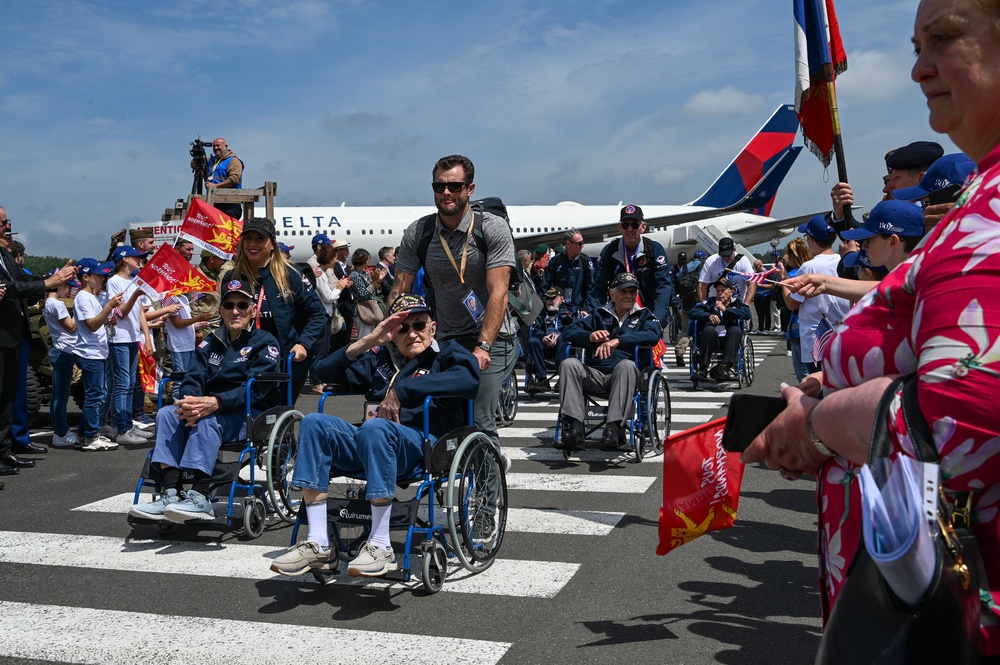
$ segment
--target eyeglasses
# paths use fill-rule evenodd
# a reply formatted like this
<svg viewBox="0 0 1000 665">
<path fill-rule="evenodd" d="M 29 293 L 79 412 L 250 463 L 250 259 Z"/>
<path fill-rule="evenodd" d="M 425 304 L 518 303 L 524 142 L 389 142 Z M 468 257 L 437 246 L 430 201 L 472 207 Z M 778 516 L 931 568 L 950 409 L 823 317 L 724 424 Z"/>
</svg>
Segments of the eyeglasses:
<svg viewBox="0 0 1000 665">
<path fill-rule="evenodd" d="M 620 226 L 624 229 L 632 229 L 636 230 L 640 228 L 641 223 L 636 221 L 630 222 L 626 222 L 622 221 L 624 222 L 620 222 Z"/>
<path fill-rule="evenodd" d="M 583 245 L 584 247 L 585 242 L 581 240 L 582 241 L 568 241 L 567 245 L 568 244 L 569 244 L 582 247 Z"/>
<path fill-rule="evenodd" d="M 444 182 L 436 181 L 432 183 L 432 188 L 434 192 L 439 194 L 444 193 L 446 188 L 449 192 L 455 193 L 460 191 L 468 184 L 464 182 Z"/>
<path fill-rule="evenodd" d="M 250 308 L 251 303 L 247 301 L 239 301 L 235 302 L 231 301 L 221 303 L 221 308 L 227 310 L 232 310 L 237 307 L 240 311 L 246 311 Z"/>
<path fill-rule="evenodd" d="M 411 328 L 417 332 L 423 332 L 429 323 L 429 321 L 420 321 L 412 324 L 402 323 L 396 334 L 400 334 L 404 335 L 409 333 Z"/>
</svg>

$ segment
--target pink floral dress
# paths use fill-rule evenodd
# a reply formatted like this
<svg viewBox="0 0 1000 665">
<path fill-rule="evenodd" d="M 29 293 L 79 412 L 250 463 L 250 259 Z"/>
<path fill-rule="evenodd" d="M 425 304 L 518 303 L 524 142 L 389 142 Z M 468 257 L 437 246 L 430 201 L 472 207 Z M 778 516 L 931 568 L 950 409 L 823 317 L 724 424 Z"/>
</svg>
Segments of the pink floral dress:
<svg viewBox="0 0 1000 665">
<path fill-rule="evenodd" d="M 989 580 L 983 580 L 983 654 L 1000 654 L 1000 406 L 1000 151 L 998 147 L 980 163 L 976 174 L 953 209 L 910 256 L 850 311 L 823 356 L 824 383 L 828 392 L 855 386 L 878 376 L 918 373 L 918 403 L 933 432 L 946 490 L 974 493 L 975 531 Z M 818 476 L 820 578 L 824 617 L 828 617 L 860 542 L 860 494 L 856 480 L 857 466 L 837 456 L 823 465 Z M 896 400 L 889 412 L 889 428 L 894 453 L 914 455 Z"/>
</svg>

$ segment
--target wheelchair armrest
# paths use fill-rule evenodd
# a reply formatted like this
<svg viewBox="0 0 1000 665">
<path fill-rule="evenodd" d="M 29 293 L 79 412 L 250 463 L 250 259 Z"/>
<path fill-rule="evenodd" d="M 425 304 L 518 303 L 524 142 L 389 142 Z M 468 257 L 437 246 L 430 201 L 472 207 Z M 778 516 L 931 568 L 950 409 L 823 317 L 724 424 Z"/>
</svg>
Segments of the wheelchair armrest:
<svg viewBox="0 0 1000 665">
<path fill-rule="evenodd" d="M 162 377 L 171 381 L 178 381 L 182 380 L 186 376 L 186 372 L 177 371 L 175 372 L 171 372 Z"/>
<path fill-rule="evenodd" d="M 291 378 L 287 373 L 281 372 L 264 372 L 260 373 L 255 373 L 252 377 L 255 381 L 268 382 L 283 382 L 287 381 Z"/>
</svg>

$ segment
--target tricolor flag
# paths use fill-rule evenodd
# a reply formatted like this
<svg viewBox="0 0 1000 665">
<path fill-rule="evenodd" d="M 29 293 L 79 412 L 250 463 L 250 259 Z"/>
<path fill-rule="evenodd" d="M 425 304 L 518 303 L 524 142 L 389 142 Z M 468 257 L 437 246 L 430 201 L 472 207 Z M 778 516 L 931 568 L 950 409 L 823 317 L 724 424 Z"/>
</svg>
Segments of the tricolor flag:
<svg viewBox="0 0 1000 665">
<path fill-rule="evenodd" d="M 831 162 L 834 140 L 834 123 L 831 111 L 832 101 L 825 66 L 830 66 L 830 81 L 847 69 L 847 61 L 832 0 L 793 0 L 793 10 L 795 22 L 795 49 L 796 71 L 795 109 L 801 125 L 805 145 L 827 166 Z"/>
<path fill-rule="evenodd" d="M 188 240 L 201 249 L 227 260 L 232 258 L 243 227 L 242 221 L 231 218 L 200 199 L 192 198 L 188 211 L 178 233 L 178 238 Z"/>
</svg>

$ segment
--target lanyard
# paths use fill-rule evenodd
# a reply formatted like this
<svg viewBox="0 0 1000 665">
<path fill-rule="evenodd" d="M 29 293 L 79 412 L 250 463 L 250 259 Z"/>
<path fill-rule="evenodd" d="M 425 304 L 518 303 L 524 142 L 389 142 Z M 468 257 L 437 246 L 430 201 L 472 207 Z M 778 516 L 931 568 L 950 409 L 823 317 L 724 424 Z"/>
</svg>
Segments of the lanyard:
<svg viewBox="0 0 1000 665">
<path fill-rule="evenodd" d="M 257 300 L 257 304 L 255 318 L 255 327 L 260 330 L 261 304 L 265 295 L 263 283 L 261 284 L 260 289 Z"/>
<path fill-rule="evenodd" d="M 640 253 L 642 245 L 641 239 L 640 237 L 640 242 L 637 244 L 635 252 L 630 256 L 623 238 L 621 242 L 622 253 L 624 257 L 626 271 L 634 274 L 632 268 L 632 264 L 636 257 Z"/>
<path fill-rule="evenodd" d="M 443 235 L 439 233 L 439 239 L 446 254 L 453 267 L 459 275 L 460 281 L 464 286 L 464 275 L 466 268 L 469 246 L 474 226 L 475 217 L 473 214 L 468 230 L 462 254 L 461 267 L 457 264 L 448 244 Z"/>
</svg>

